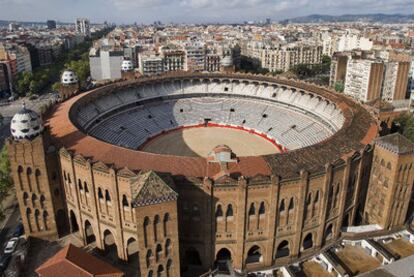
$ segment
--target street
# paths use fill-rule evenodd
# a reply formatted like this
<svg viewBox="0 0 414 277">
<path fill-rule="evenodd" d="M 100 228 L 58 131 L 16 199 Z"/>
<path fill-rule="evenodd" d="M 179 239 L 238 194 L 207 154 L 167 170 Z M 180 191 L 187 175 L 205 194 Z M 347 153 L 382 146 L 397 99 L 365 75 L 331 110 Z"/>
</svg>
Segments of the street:
<svg viewBox="0 0 414 277">
<path fill-rule="evenodd" d="M 3 228 L 0 232 L 0 241 L 1 251 L 3 251 L 4 246 L 13 233 L 15 229 L 19 222 L 20 216 L 19 210 L 17 204 L 16 204 L 12 206 L 8 209 L 12 209 L 11 212 L 10 216 L 7 220 Z M 6 209 L 5 214 L 7 214 L 8 213 Z"/>
</svg>

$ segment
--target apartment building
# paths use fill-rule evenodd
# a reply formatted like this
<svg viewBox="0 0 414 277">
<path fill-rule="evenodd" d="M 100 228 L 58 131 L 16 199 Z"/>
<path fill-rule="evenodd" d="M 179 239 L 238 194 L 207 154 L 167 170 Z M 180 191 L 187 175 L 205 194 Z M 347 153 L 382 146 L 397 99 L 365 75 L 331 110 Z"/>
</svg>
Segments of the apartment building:
<svg viewBox="0 0 414 277">
<path fill-rule="evenodd" d="M 366 102 L 379 98 L 381 93 L 382 84 L 384 72 L 384 62 L 373 59 L 367 59 L 355 57 L 348 60 L 347 64 L 347 68 L 345 80 L 345 87 L 344 92 L 352 97 L 361 101 Z"/>
<path fill-rule="evenodd" d="M 411 64 L 410 61 L 410 55 L 403 53 L 397 53 L 390 51 L 350 51 L 346 52 L 339 52 L 335 53 L 332 60 L 330 78 L 330 85 L 333 87 L 336 83 L 340 82 L 344 84 L 344 92 L 349 95 L 361 101 L 366 102 L 372 101 L 380 98 L 389 102 L 406 99 L 408 95 L 407 90 L 409 86 L 409 77 Z"/>
<path fill-rule="evenodd" d="M 186 60 L 187 65 L 186 66 L 187 70 L 192 71 L 203 71 L 205 66 L 205 63 L 206 49 L 203 43 L 192 43 L 185 46 Z"/>
<path fill-rule="evenodd" d="M 90 23 L 89 19 L 85 18 L 77 18 L 76 23 L 76 32 L 83 35 L 87 37 L 90 37 L 91 33 L 90 28 Z"/>
<path fill-rule="evenodd" d="M 9 55 L 12 59 L 16 59 L 16 69 L 17 73 L 24 72 L 32 72 L 32 69 L 30 53 L 27 48 L 27 47 L 15 44 L 0 44 L 0 60 L 7 60 Z"/>
<path fill-rule="evenodd" d="M 121 68 L 122 62 L 124 58 L 123 51 L 115 50 L 109 47 L 102 47 L 98 49 L 96 48 L 91 48 L 89 55 L 90 67 L 91 76 L 93 80 L 117 79 L 121 79 Z"/>
<path fill-rule="evenodd" d="M 164 72 L 164 62 L 162 57 L 156 56 L 154 54 L 150 55 L 146 54 L 142 54 L 140 53 L 139 59 L 140 65 L 139 69 L 142 75 L 152 75 L 159 74 Z"/>
<path fill-rule="evenodd" d="M 296 44 L 281 45 L 274 47 L 266 47 L 262 49 L 261 56 L 261 66 L 267 69 L 272 72 L 277 71 L 282 71 L 284 72 L 289 70 L 296 65 L 301 64 L 317 64 L 321 63 L 322 59 L 322 45 L 309 45 L 300 43 Z"/>
</svg>

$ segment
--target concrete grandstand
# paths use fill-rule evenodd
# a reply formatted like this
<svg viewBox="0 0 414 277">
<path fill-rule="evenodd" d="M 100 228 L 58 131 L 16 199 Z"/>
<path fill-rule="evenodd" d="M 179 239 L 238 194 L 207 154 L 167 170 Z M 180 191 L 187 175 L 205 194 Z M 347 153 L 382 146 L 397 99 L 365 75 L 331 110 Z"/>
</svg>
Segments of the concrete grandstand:
<svg viewBox="0 0 414 277">
<path fill-rule="evenodd" d="M 208 80 L 195 79 L 179 81 L 173 80 L 151 83 L 103 94 L 96 98 L 92 96 L 85 101 L 81 101 L 72 107 L 73 115 L 72 120 L 86 133 L 106 142 L 131 149 L 137 149 L 152 138 L 158 136 L 164 132 L 184 127 L 199 126 L 208 126 L 213 123 L 217 126 L 236 128 L 257 134 L 271 141 L 283 151 L 301 148 L 315 144 L 326 139 L 342 127 L 344 119 L 341 109 L 329 100 L 305 91 L 278 85 L 274 83 L 247 82 L 240 80 L 224 80 L 220 79 Z"/>
</svg>

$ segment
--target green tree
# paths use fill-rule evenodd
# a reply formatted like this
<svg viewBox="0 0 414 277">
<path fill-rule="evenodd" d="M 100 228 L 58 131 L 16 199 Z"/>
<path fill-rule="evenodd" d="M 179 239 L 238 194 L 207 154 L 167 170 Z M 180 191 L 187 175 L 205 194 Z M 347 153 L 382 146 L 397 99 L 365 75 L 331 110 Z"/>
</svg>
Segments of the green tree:
<svg viewBox="0 0 414 277">
<path fill-rule="evenodd" d="M 40 89 L 40 85 L 38 81 L 34 80 L 33 79 L 30 83 L 29 88 L 30 93 L 32 94 L 36 94 L 38 93 Z"/>
<path fill-rule="evenodd" d="M 12 181 L 10 167 L 10 163 L 8 158 L 8 154 L 6 145 L 4 145 L 0 153 L 0 202 L 6 196 L 9 189 L 12 184 Z"/>
<path fill-rule="evenodd" d="M 52 86 L 53 91 L 59 91 L 60 87 L 60 82 L 55 82 Z"/>
<path fill-rule="evenodd" d="M 19 74 L 16 83 L 16 89 L 18 94 L 23 96 L 30 91 L 30 84 L 32 80 L 33 76 L 32 74 L 27 72 L 24 72 Z"/>
<path fill-rule="evenodd" d="M 338 92 L 343 92 L 345 87 L 344 86 L 343 82 L 339 81 L 337 81 L 334 86 L 334 89 Z"/>
<path fill-rule="evenodd" d="M 414 143 L 414 114 L 406 113 L 395 119 L 394 123 L 396 123 L 400 128 L 399 127 L 399 132 L 410 140 Z"/>
</svg>

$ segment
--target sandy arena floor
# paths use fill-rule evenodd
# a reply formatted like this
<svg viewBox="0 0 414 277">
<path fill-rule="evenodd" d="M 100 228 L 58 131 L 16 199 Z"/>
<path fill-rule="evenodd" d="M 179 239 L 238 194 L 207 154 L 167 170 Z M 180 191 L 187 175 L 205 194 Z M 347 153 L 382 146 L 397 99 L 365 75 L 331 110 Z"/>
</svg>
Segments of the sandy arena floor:
<svg viewBox="0 0 414 277">
<path fill-rule="evenodd" d="M 260 136 L 240 130 L 216 127 L 207 127 L 205 128 L 193 128 L 177 130 L 155 138 L 144 146 L 143 151 L 161 154 L 165 154 L 182 156 L 205 157 L 209 154 L 212 149 L 218 145 L 224 144 L 229 146 L 237 156 L 252 156 L 278 153 L 280 152 L 275 145 Z"/>
</svg>

